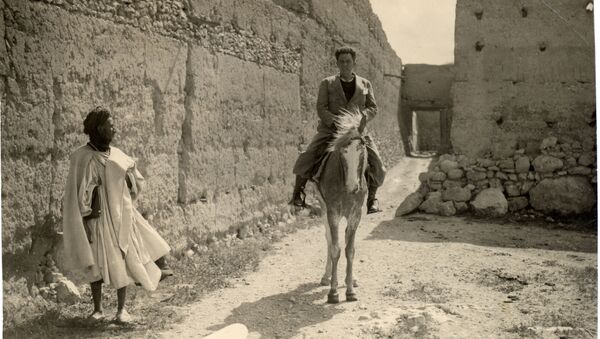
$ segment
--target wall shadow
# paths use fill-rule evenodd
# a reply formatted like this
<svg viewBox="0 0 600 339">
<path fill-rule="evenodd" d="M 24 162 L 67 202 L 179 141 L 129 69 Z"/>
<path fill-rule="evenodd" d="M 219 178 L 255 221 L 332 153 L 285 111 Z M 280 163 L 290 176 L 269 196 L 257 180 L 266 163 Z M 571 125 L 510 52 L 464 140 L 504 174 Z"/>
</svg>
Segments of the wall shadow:
<svg viewBox="0 0 600 339">
<path fill-rule="evenodd" d="M 216 331 L 233 323 L 241 323 L 247 326 L 249 332 L 259 332 L 262 338 L 290 338 L 298 334 L 301 328 L 325 322 L 344 310 L 333 305 L 326 304 L 327 287 L 322 287 L 317 283 L 300 284 L 294 291 L 272 295 L 250 303 L 244 303 L 232 311 L 232 315 L 226 318 L 223 324 L 213 326 L 208 329 Z M 343 299 L 343 295 L 339 296 Z"/>
<path fill-rule="evenodd" d="M 570 224 L 561 226 L 541 220 L 537 220 L 525 222 L 512 220 L 508 218 L 500 219 L 488 219 L 466 216 L 442 217 L 416 213 L 381 222 L 370 234 L 365 240 L 387 240 L 428 243 L 463 243 L 481 246 L 507 248 L 521 248 L 592 253 L 597 253 L 597 244 L 596 221 L 588 219 L 576 221 Z"/>
</svg>

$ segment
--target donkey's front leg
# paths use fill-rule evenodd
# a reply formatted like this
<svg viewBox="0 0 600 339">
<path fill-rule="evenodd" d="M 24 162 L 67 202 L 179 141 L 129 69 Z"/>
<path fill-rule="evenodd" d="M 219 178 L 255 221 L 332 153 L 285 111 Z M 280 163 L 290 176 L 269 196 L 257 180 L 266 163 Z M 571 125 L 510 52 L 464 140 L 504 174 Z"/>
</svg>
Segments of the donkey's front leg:
<svg viewBox="0 0 600 339">
<path fill-rule="evenodd" d="M 321 284 L 322 286 L 326 286 L 330 284 L 330 279 L 332 272 L 332 265 L 331 254 L 332 246 L 331 231 L 327 220 L 325 223 L 326 235 L 327 247 L 327 251 L 325 271 L 323 276 L 321 280 Z"/>
<path fill-rule="evenodd" d="M 337 270 L 338 262 L 340 257 L 341 251 L 339 244 L 339 240 L 338 229 L 340 220 L 340 216 L 336 213 L 328 213 L 328 220 L 330 231 L 331 240 L 330 253 L 332 269 L 331 280 L 331 288 L 328 296 L 327 303 L 339 303 L 339 297 L 337 292 L 338 282 Z"/>
<path fill-rule="evenodd" d="M 361 217 L 360 213 L 361 211 L 359 208 L 358 213 L 354 213 L 349 219 L 345 234 L 345 241 L 346 245 L 345 252 L 347 261 L 346 274 L 346 301 L 357 301 L 356 295 L 353 290 L 354 286 L 353 273 L 353 262 L 355 250 L 354 247 L 355 241 L 355 237 L 358 226 Z"/>
</svg>

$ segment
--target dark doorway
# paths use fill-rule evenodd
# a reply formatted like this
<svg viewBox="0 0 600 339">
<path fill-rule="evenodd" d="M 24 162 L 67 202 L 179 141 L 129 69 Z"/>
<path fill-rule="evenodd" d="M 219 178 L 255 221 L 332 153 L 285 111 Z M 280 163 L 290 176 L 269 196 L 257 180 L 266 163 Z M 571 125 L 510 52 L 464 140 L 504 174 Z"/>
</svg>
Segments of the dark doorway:
<svg viewBox="0 0 600 339">
<path fill-rule="evenodd" d="M 413 154 L 429 154 L 444 153 L 448 152 L 450 147 L 449 129 L 450 125 L 448 119 L 448 111 L 445 109 L 420 109 L 412 111 L 410 137 L 409 135 L 410 152 Z"/>
</svg>

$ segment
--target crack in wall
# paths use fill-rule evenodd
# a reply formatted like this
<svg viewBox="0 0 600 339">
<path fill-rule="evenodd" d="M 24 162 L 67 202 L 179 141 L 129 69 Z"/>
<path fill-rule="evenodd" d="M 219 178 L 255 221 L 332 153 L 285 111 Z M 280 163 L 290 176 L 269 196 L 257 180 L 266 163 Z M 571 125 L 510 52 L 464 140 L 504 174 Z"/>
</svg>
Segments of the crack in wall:
<svg viewBox="0 0 600 339">
<path fill-rule="evenodd" d="M 178 203 L 184 206 L 188 202 L 187 180 L 187 176 L 189 172 L 190 162 L 190 155 L 189 153 L 194 151 L 194 146 L 192 126 L 194 116 L 193 107 L 193 101 L 195 98 L 195 86 L 192 57 L 192 45 L 188 43 L 187 48 L 186 68 L 185 73 L 186 75 L 184 89 L 184 106 L 185 114 L 181 129 L 181 137 L 178 149 L 179 174 L 178 177 Z"/>
</svg>

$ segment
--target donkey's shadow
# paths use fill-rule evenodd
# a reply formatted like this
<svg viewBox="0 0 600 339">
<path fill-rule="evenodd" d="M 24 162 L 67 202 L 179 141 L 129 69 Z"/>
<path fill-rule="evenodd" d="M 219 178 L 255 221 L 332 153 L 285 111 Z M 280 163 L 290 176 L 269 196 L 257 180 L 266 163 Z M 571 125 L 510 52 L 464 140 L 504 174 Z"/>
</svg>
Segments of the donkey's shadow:
<svg viewBox="0 0 600 339">
<path fill-rule="evenodd" d="M 210 330 L 217 330 L 234 323 L 242 323 L 248 327 L 249 332 L 258 332 L 264 338 L 289 338 L 297 334 L 301 328 L 321 323 L 331 319 L 334 315 L 343 311 L 343 309 L 332 305 L 325 304 L 328 289 L 316 283 L 301 284 L 294 291 L 272 295 L 250 303 L 244 303 L 232 311 L 231 315 L 225 319 L 223 324 L 212 326 Z"/>
</svg>

